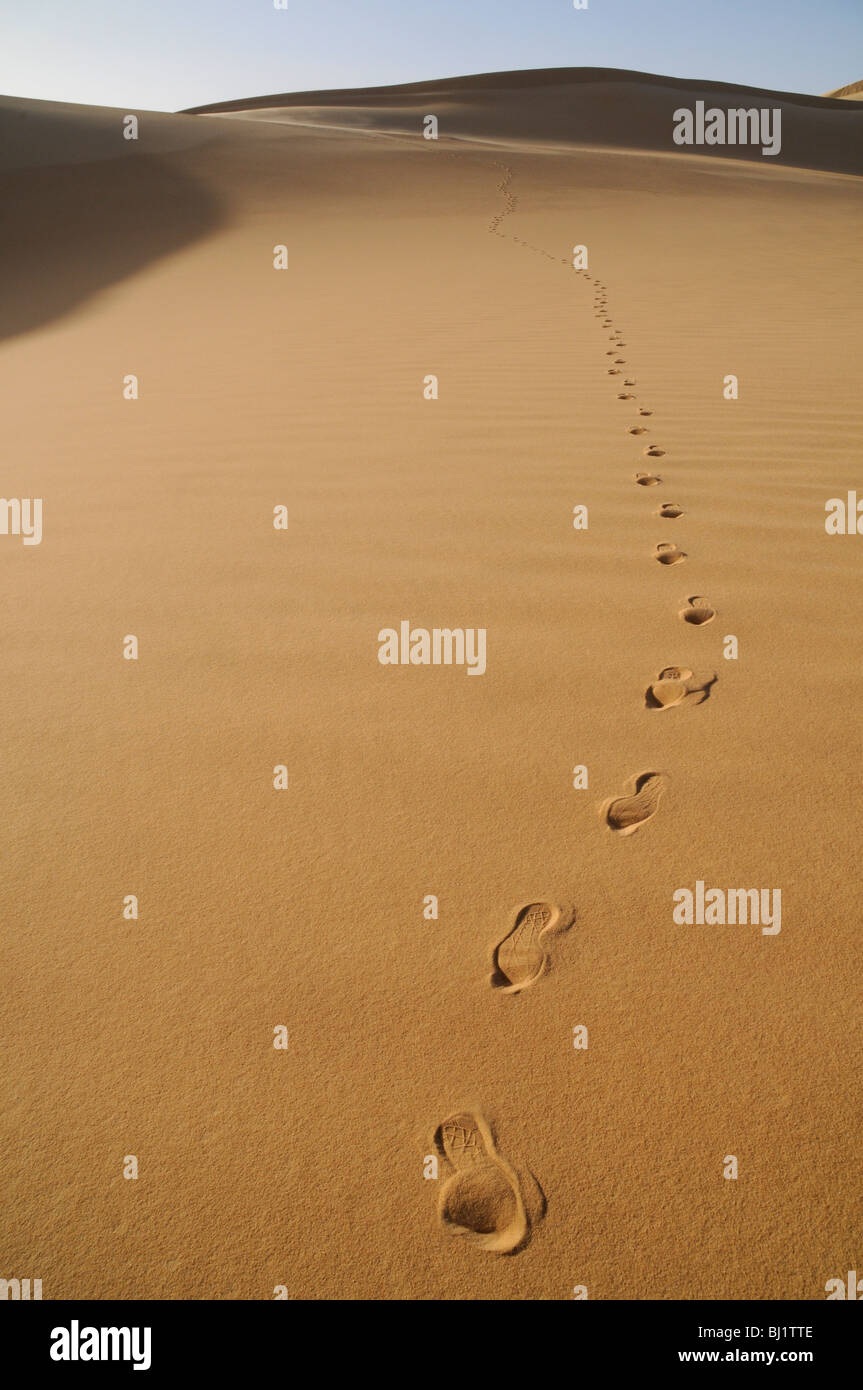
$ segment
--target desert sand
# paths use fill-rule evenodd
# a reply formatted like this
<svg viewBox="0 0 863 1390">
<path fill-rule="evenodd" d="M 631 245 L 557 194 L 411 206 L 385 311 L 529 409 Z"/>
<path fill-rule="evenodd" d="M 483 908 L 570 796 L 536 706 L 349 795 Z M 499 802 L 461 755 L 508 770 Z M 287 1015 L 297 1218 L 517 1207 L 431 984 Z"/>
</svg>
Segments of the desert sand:
<svg viewBox="0 0 863 1390">
<path fill-rule="evenodd" d="M 2 901 L 5 1010 L 3 1273 L 40 1278 L 47 1298 L 326 1299 L 519 1299 L 825 1298 L 825 1282 L 859 1266 L 861 995 L 858 894 L 862 538 L 825 533 L 825 503 L 861 486 L 860 106 L 611 72 L 482 77 L 379 92 L 301 94 L 176 115 L 139 112 L 139 140 L 123 140 L 123 111 L 2 100 L 5 241 L 2 362 L 6 498 L 43 498 L 42 544 L 0 535 L 5 609 Z M 675 148 L 670 113 L 696 101 L 782 106 L 783 154 Z M 486 629 L 488 669 L 380 664 L 378 634 L 400 626 Z M 674 892 L 697 885 L 782 890 L 782 928 L 675 923 Z M 439 116 L 439 140 L 422 138 L 426 114 Z"/>
<path fill-rule="evenodd" d="M 833 98 L 840 98 L 854 100 L 859 100 L 863 99 L 863 81 L 852 83 L 834 90 L 825 94 L 825 96 Z"/>
</svg>

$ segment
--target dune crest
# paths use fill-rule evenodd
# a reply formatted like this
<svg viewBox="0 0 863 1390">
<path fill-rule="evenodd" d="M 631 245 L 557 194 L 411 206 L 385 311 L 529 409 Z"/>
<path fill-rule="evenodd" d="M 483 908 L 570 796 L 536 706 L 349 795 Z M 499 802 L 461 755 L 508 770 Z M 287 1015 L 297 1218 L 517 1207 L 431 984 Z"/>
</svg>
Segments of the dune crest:
<svg viewBox="0 0 863 1390">
<path fill-rule="evenodd" d="M 733 110 L 760 109 L 781 112 L 782 142 L 775 164 L 863 175 L 863 114 L 846 100 L 615 69 L 563 68 L 481 74 L 405 85 L 285 94 L 228 101 L 190 108 L 190 113 L 406 134 L 419 132 L 429 111 L 439 118 L 442 136 L 507 143 L 528 141 L 576 147 L 611 147 L 673 153 L 674 113 L 702 101 L 710 108 Z M 761 157 L 752 146 L 730 143 L 697 149 L 696 157 L 752 161 Z"/>
</svg>

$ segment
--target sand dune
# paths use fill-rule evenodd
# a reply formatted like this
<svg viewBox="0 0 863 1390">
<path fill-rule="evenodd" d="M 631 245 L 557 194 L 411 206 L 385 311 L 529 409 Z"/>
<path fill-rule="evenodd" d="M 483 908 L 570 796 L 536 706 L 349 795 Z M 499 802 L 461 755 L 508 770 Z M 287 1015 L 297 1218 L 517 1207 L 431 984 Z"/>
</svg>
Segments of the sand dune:
<svg viewBox="0 0 863 1390">
<path fill-rule="evenodd" d="M 3 100 L 5 234 L 3 358 L 6 496 L 44 499 L 42 544 L 0 535 L 4 588 L 3 962 L 8 992 L 3 1151 L 6 1265 L 43 1279 L 44 1297 L 294 1298 L 385 1299 L 754 1298 L 816 1298 L 859 1257 L 859 897 L 850 867 L 860 828 L 855 700 L 861 660 L 861 538 L 825 534 L 825 503 L 860 486 L 859 146 L 854 104 L 784 96 L 782 157 L 735 159 L 670 144 L 670 111 L 691 99 L 746 100 L 736 88 L 596 72 L 463 79 L 382 93 L 308 93 L 211 115 L 141 113 L 138 142 L 121 141 L 122 112 Z M 473 679 L 462 665 L 381 665 L 379 632 L 486 629 L 487 671 Z M 698 888 L 782 890 L 782 927 L 675 922 L 674 893 Z M 421 138 L 428 109 L 441 116 L 440 141 Z"/>
<path fill-rule="evenodd" d="M 808 168 L 863 174 L 863 142 L 859 115 L 844 102 L 718 82 L 691 82 L 644 73 L 586 68 L 497 73 L 395 87 L 278 95 L 191 108 L 200 113 L 231 114 L 275 121 L 292 120 L 413 134 L 429 112 L 437 115 L 447 135 L 498 141 L 517 140 L 571 145 L 673 151 L 670 138 L 675 110 L 701 99 L 710 107 L 744 109 L 767 107 L 782 111 L 783 141 L 776 162 Z M 710 151 L 723 157 L 753 159 L 753 150 L 729 143 Z"/>
<path fill-rule="evenodd" d="M 863 81 L 846 85 L 824 95 L 829 98 L 839 98 L 855 100 L 859 100 L 863 99 Z"/>
</svg>

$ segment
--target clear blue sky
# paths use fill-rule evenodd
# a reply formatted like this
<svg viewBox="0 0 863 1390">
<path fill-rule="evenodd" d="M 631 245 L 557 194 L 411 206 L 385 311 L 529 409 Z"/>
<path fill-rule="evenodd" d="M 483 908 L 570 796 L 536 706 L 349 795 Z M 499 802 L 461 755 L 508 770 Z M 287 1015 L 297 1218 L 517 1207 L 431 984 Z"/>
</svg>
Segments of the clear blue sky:
<svg viewBox="0 0 863 1390">
<path fill-rule="evenodd" d="M 317 88 L 385 84 L 493 70 L 558 66 L 592 66 L 630 68 L 683 77 L 717 79 L 815 94 L 863 78 L 863 0 L 590 0 L 587 11 L 574 11 L 572 0 L 288 0 L 288 11 L 275 11 L 272 0 L 0 0 L 0 93 L 137 109 L 169 110 L 233 98 Z"/>
</svg>

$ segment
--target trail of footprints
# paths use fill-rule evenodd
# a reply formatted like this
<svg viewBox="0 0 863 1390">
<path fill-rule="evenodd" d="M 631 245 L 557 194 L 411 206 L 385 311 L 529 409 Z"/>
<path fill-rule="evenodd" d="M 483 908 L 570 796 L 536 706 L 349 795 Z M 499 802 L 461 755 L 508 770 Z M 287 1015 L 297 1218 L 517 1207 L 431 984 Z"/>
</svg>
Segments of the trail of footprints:
<svg viewBox="0 0 863 1390">
<path fill-rule="evenodd" d="M 659 773 L 646 772 L 632 779 L 631 790 L 628 795 L 612 798 L 603 805 L 601 815 L 612 833 L 622 836 L 631 834 L 652 819 L 657 812 L 667 780 Z M 718 678 L 714 672 L 711 676 L 695 675 L 689 667 L 665 667 L 647 687 L 644 698 L 645 708 L 652 711 L 666 711 L 687 704 L 700 704 L 706 701 Z M 613 329 L 610 341 L 615 342 L 615 349 L 605 350 L 608 356 L 622 345 L 623 336 L 611 316 L 606 285 L 587 274 L 586 279 L 594 284 L 593 313 L 605 328 Z M 708 623 L 715 617 L 715 611 L 705 598 L 696 596 L 687 599 L 678 616 L 687 623 L 698 626 Z M 676 541 L 664 539 L 655 544 L 653 559 L 665 568 L 686 562 L 687 553 Z M 640 439 L 650 428 L 642 422 L 653 417 L 653 410 L 643 405 L 638 405 L 638 420 L 625 427 L 629 435 Z M 663 501 L 654 514 L 665 521 L 675 521 L 685 515 L 684 509 L 675 501 Z M 663 485 L 663 476 L 657 473 L 640 471 L 635 473 L 635 483 L 643 489 Z M 643 450 L 644 458 L 657 459 L 666 457 L 666 450 L 657 443 L 649 442 Z M 628 390 L 618 393 L 618 399 L 626 403 L 637 401 L 637 396 Z M 615 358 L 615 369 L 627 365 L 625 359 Z M 626 378 L 626 387 L 636 386 L 635 378 Z"/>
<path fill-rule="evenodd" d="M 517 1170 L 498 1151 L 489 1122 L 480 1111 L 470 1109 L 453 1114 L 439 1125 L 433 1140 L 444 1178 L 439 1189 L 438 1217 L 445 1232 L 462 1237 L 477 1248 L 499 1254 L 513 1254 L 524 1248 L 545 1210 L 545 1195 L 528 1169 Z M 506 931 L 493 948 L 490 985 L 499 995 L 514 996 L 529 990 L 549 972 L 555 943 L 573 924 L 576 916 L 547 902 L 534 901 L 517 908 Z M 661 772 L 650 770 L 634 775 L 622 793 L 603 802 L 600 818 L 615 837 L 630 837 L 656 816 L 669 780 Z M 695 673 L 688 667 L 670 666 L 660 669 L 644 691 L 644 709 L 661 712 L 706 702 L 719 677 Z M 627 360 L 619 355 L 626 345 L 610 314 L 606 284 L 579 270 L 595 287 L 594 314 L 610 332 L 607 373 L 612 379 L 622 377 Z M 513 172 L 509 165 L 497 164 L 504 176 L 498 187 L 504 207 L 489 223 L 489 232 L 502 237 L 501 223 L 516 210 L 516 201 L 511 188 Z M 702 595 L 685 598 L 677 616 L 694 627 L 711 623 L 717 612 Z M 655 544 L 654 559 L 666 568 L 683 563 L 688 557 L 676 542 L 663 539 Z M 649 431 L 653 410 L 638 404 L 638 420 L 625 428 L 638 441 Z M 665 521 L 676 521 L 686 513 L 676 501 L 663 501 L 653 514 Z M 633 476 L 638 487 L 651 488 L 664 484 L 662 475 L 641 470 Z M 635 377 L 625 377 L 617 398 L 624 403 L 637 402 Z M 652 441 L 642 450 L 645 458 L 662 459 L 667 451 Z M 558 258 L 514 235 L 510 240 L 553 261 Z"/>
</svg>

